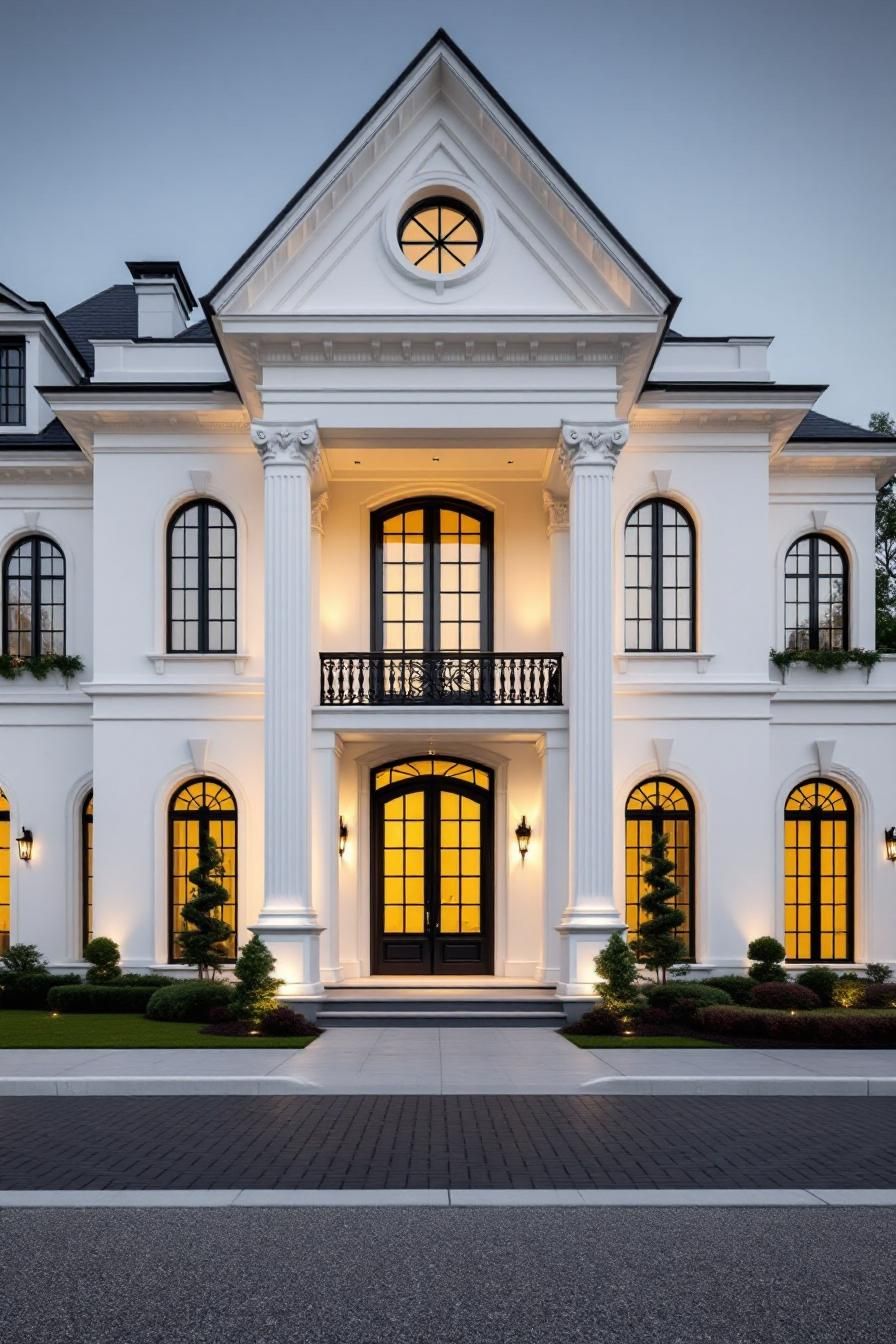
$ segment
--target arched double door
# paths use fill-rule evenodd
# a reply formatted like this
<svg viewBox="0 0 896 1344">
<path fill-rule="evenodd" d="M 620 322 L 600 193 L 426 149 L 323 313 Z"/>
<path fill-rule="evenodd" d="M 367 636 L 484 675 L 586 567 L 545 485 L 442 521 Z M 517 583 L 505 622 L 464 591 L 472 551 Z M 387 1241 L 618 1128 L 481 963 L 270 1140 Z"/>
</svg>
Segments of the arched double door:
<svg viewBox="0 0 896 1344">
<path fill-rule="evenodd" d="M 493 973 L 493 781 L 491 771 L 471 762 L 429 755 L 393 763 L 374 770 L 372 784 L 372 969 L 375 974 L 464 975 Z"/>
</svg>

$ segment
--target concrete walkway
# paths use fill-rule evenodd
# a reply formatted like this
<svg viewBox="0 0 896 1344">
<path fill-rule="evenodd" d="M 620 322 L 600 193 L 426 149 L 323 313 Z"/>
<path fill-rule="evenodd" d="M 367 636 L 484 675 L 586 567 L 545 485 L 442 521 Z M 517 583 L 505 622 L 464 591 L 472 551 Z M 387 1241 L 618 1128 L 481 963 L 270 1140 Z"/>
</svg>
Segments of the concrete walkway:
<svg viewBox="0 0 896 1344">
<path fill-rule="evenodd" d="M 10 1050 L 0 1051 L 0 1095 L 316 1094 L 473 1095 L 691 1094 L 744 1095 L 896 1095 L 896 1050 L 632 1050 L 583 1051 L 548 1029 L 362 1028 L 331 1031 L 305 1050 Z"/>
</svg>

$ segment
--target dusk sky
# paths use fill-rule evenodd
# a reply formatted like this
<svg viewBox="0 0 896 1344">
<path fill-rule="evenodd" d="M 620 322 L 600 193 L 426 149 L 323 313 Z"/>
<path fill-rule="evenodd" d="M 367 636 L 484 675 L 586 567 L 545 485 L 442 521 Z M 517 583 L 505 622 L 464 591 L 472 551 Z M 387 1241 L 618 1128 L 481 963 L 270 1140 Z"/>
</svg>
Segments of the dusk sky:
<svg viewBox="0 0 896 1344">
<path fill-rule="evenodd" d="M 32 0 L 4 6 L 2 33 L 0 280 L 60 311 L 110 283 L 127 281 L 125 259 L 179 257 L 196 292 L 205 293 L 441 24 L 682 300 L 675 326 L 684 333 L 776 335 L 770 356 L 777 379 L 831 383 L 819 409 L 864 424 L 873 409 L 896 410 L 896 8 L 892 0 L 667 0 L 315 0 L 83 0 Z"/>
</svg>

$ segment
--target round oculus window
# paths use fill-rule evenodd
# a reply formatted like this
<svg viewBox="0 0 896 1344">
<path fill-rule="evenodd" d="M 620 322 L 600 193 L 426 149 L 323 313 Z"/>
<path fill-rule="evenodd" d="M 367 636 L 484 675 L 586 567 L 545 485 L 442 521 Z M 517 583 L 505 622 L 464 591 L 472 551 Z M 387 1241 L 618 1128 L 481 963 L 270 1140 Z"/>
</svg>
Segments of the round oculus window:
<svg viewBox="0 0 896 1344">
<path fill-rule="evenodd" d="M 456 199 L 446 198 L 428 198 L 417 203 L 404 214 L 399 225 L 398 240 L 403 255 L 408 262 L 419 270 L 436 275 L 446 275 L 465 268 L 477 254 L 482 244 L 482 229 L 480 221 L 472 209 Z"/>
</svg>

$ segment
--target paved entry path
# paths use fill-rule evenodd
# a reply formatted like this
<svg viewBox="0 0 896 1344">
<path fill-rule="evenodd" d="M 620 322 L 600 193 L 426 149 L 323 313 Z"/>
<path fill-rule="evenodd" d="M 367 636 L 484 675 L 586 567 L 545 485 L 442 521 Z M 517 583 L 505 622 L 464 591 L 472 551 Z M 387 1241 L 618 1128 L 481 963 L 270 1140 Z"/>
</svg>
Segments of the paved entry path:
<svg viewBox="0 0 896 1344">
<path fill-rule="evenodd" d="M 702 1097 L 527 1097 L 523 1096 L 179 1097 L 6 1098 L 0 1101 L 0 1188 L 58 1190 L 353 1190 L 712 1189 L 859 1188 L 879 1190 L 896 1187 L 896 1098 Z"/>
</svg>

